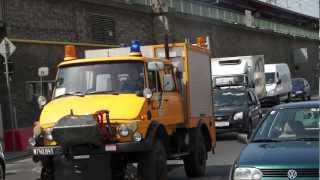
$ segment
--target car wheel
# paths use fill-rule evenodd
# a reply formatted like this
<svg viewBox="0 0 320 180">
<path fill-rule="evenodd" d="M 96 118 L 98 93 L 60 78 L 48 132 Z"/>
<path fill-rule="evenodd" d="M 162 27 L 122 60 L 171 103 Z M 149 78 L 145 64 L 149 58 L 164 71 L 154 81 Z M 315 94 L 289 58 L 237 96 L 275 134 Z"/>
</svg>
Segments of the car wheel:
<svg viewBox="0 0 320 180">
<path fill-rule="evenodd" d="M 207 153 L 207 149 L 205 144 L 205 140 L 200 130 L 199 131 L 198 129 L 193 131 L 191 139 L 191 145 L 192 143 L 191 150 L 191 154 L 185 157 L 184 160 L 184 168 L 187 176 L 191 178 L 196 177 L 201 177 L 205 175 L 206 167 Z"/>
<path fill-rule="evenodd" d="M 0 170 L 0 180 L 4 180 L 5 178 L 5 173 L 3 165 L 1 165 Z"/>
<path fill-rule="evenodd" d="M 155 142 L 155 143 L 152 150 L 142 155 L 138 165 L 138 179 L 141 180 L 166 180 L 167 178 L 167 154 L 164 145 L 162 141 L 159 140 Z"/>
</svg>

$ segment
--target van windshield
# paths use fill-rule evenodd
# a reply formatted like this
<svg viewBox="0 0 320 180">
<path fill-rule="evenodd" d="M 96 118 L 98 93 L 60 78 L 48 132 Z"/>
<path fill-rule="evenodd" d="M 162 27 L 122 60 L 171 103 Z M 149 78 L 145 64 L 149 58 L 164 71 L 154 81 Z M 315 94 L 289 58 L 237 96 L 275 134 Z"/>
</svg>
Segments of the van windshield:
<svg viewBox="0 0 320 180">
<path fill-rule="evenodd" d="M 275 83 L 275 73 L 265 73 L 266 83 L 267 84 L 271 84 Z"/>
<path fill-rule="evenodd" d="M 120 62 L 88 64 L 73 66 L 63 67 L 59 69 L 56 86 L 55 88 L 54 97 L 57 97 L 65 95 L 73 95 L 77 94 L 84 95 L 98 93 L 135 93 L 143 90 L 144 86 L 144 64 L 139 62 L 122 61 L 124 62 Z"/>
</svg>

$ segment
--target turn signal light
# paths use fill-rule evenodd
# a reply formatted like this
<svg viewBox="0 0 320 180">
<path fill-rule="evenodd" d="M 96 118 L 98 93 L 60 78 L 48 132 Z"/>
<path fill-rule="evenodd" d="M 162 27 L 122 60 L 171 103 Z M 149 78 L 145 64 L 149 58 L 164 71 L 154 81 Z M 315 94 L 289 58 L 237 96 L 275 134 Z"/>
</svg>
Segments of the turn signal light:
<svg viewBox="0 0 320 180">
<path fill-rule="evenodd" d="M 65 61 L 72 60 L 76 59 L 77 58 L 76 55 L 76 49 L 74 45 L 66 45 L 65 48 L 65 55 L 64 59 Z"/>
<path fill-rule="evenodd" d="M 197 38 L 197 46 L 202 48 L 206 47 L 206 38 L 202 36 L 198 37 Z"/>
</svg>

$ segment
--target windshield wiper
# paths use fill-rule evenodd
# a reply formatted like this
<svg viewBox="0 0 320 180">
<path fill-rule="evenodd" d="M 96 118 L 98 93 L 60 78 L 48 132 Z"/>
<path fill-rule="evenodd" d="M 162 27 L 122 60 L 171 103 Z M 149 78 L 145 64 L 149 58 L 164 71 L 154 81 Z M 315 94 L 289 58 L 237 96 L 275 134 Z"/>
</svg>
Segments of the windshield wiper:
<svg viewBox="0 0 320 180">
<path fill-rule="evenodd" d="M 84 93 L 80 92 L 68 92 L 66 93 L 61 95 L 54 98 L 58 98 L 68 96 L 78 96 L 83 97 L 84 95 Z"/>
<path fill-rule="evenodd" d="M 258 139 L 256 140 L 251 141 L 253 142 L 282 142 L 280 140 L 272 139 Z"/>
<path fill-rule="evenodd" d="M 292 141 L 319 141 L 319 138 L 311 137 L 302 137 L 304 138 L 300 138 L 292 139 Z"/>
<path fill-rule="evenodd" d="M 90 92 L 86 92 L 85 95 L 100 94 L 106 94 L 119 95 L 119 93 L 115 91 L 88 91 Z"/>
</svg>

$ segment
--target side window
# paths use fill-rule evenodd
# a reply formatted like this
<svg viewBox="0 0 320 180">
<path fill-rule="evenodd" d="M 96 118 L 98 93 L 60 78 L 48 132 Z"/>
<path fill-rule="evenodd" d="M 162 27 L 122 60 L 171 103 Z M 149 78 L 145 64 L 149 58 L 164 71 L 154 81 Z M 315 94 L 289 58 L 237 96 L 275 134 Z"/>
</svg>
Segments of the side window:
<svg viewBox="0 0 320 180">
<path fill-rule="evenodd" d="M 160 80 L 159 72 L 155 71 L 149 71 L 149 87 L 153 92 L 162 91 Z"/>
<path fill-rule="evenodd" d="M 171 67 L 167 65 L 166 65 L 164 70 L 163 77 L 163 87 L 164 91 L 174 91 L 175 89 L 175 84 L 173 75 L 173 71 Z"/>
<path fill-rule="evenodd" d="M 294 120 L 301 123 L 302 124 L 304 128 L 319 128 L 319 111 L 315 108 L 313 109 L 309 109 L 301 110 L 296 112 Z"/>
</svg>

